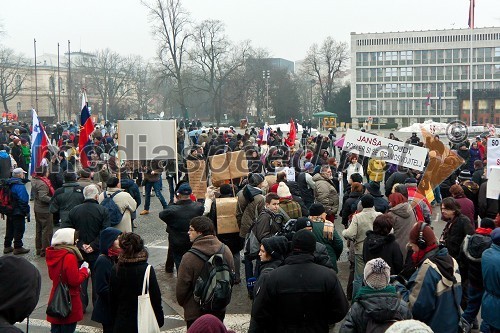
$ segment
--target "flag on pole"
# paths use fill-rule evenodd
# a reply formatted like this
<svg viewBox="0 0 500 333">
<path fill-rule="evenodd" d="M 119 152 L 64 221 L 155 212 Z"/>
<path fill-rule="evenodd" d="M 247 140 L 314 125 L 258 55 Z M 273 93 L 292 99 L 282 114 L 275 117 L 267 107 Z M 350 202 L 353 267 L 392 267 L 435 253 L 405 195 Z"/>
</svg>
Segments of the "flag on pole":
<svg viewBox="0 0 500 333">
<path fill-rule="evenodd" d="M 297 136 L 295 124 L 293 118 L 290 119 L 289 137 L 290 141 L 294 143 L 296 139 L 296 135 Z"/>
<path fill-rule="evenodd" d="M 80 128 L 79 141 L 78 145 L 80 154 L 80 160 L 82 168 L 89 168 L 89 158 L 88 154 L 92 145 L 91 135 L 94 130 L 94 126 L 88 107 L 85 90 L 82 95 L 82 108 L 80 120 Z"/>
<path fill-rule="evenodd" d="M 33 118 L 31 140 L 31 151 L 30 170 L 29 174 L 35 174 L 35 168 L 41 165 L 42 160 L 47 152 L 50 145 L 50 141 L 46 133 L 44 128 L 37 115 L 37 112 L 32 108 L 32 116 Z"/>
<path fill-rule="evenodd" d="M 468 24 L 469 28 L 474 29 L 474 14 L 475 0 L 468 0 L 470 1 L 469 12 Z"/>
</svg>

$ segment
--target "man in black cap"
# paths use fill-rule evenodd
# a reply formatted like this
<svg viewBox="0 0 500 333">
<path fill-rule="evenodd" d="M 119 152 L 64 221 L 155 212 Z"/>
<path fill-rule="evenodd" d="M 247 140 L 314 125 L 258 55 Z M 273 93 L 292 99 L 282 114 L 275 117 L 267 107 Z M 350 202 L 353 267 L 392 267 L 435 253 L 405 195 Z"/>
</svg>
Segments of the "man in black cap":
<svg viewBox="0 0 500 333">
<path fill-rule="evenodd" d="M 295 233 L 292 243 L 292 254 L 285 259 L 283 266 L 277 268 L 270 273 L 267 279 L 260 289 L 256 291 L 256 300 L 259 304 L 254 304 L 253 318 L 260 327 L 264 327 L 271 332 L 329 332 L 329 326 L 341 321 L 346 314 L 349 308 L 346 297 L 335 272 L 332 270 L 314 263 L 314 253 L 316 246 L 316 241 L 313 234 L 307 230 L 301 230 Z"/>
<path fill-rule="evenodd" d="M 166 231 L 168 232 L 168 242 L 173 254 L 175 266 L 176 266 L 177 271 L 180 264 L 182 257 L 191 247 L 191 243 L 188 236 L 189 224 L 192 218 L 203 215 L 204 208 L 200 203 L 192 201 L 190 197 L 192 190 L 188 183 L 182 183 L 179 187 L 176 194 L 176 200 L 174 204 L 167 206 L 164 210 L 159 213 L 159 218 L 164 221 L 167 225 Z"/>
<path fill-rule="evenodd" d="M 371 181 L 365 184 L 364 185 L 365 189 L 365 193 L 370 194 L 371 194 L 374 199 L 374 204 L 375 210 L 379 212 L 384 213 L 389 209 L 389 205 L 387 200 L 385 199 L 381 193 L 380 188 L 380 182 Z"/>
</svg>

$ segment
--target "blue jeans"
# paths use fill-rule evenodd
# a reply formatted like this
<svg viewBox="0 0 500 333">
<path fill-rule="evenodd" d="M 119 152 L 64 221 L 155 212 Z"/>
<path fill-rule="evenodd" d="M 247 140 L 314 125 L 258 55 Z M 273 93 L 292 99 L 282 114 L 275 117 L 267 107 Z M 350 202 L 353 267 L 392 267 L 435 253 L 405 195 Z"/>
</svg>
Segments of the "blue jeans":
<svg viewBox="0 0 500 333">
<path fill-rule="evenodd" d="M 437 204 L 441 204 L 442 200 L 440 188 L 438 185 L 434 190 L 434 194 L 435 200 Z"/>
<path fill-rule="evenodd" d="M 355 254 L 354 277 L 353 286 L 353 290 L 352 299 L 354 299 L 357 293 L 360 289 L 362 286 L 363 282 L 364 268 L 365 264 L 363 260 L 363 256 L 361 255 Z"/>
<path fill-rule="evenodd" d="M 159 181 L 153 182 L 145 181 L 145 203 L 144 208 L 145 210 L 149 210 L 150 206 L 151 193 L 151 189 L 153 188 L 157 197 L 162 205 L 163 209 L 167 208 L 167 204 L 161 192 L 161 183 L 162 185 L 161 178 Z"/>
<path fill-rule="evenodd" d="M 170 196 L 169 199 L 172 203 L 174 198 L 175 193 L 174 178 L 174 176 L 168 176 L 166 177 L 168 184 L 169 188 L 169 192 Z"/>
<path fill-rule="evenodd" d="M 478 314 L 481 306 L 482 298 L 485 291 L 476 288 L 470 284 L 468 286 L 468 299 L 467 306 L 462 315 L 465 320 L 471 324 L 472 324 Z"/>
<path fill-rule="evenodd" d="M 69 324 L 60 324 L 62 325 L 56 324 L 51 324 L 51 327 L 50 332 L 53 333 L 71 333 L 75 332 L 77 324 L 76 321 L 75 323 Z"/>
</svg>

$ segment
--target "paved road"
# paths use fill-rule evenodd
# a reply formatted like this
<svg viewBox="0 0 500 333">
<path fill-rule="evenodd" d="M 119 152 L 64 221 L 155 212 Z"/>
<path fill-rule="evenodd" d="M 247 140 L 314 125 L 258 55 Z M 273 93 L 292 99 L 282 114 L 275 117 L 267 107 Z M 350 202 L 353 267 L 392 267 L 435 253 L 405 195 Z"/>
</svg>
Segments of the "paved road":
<svg viewBox="0 0 500 333">
<path fill-rule="evenodd" d="M 175 300 L 175 288 L 176 278 L 175 274 L 164 273 L 164 265 L 168 244 L 164 223 L 157 217 L 161 207 L 158 199 L 152 197 L 150 214 L 146 216 L 140 216 L 136 222 L 137 227 L 136 231 L 145 240 L 150 254 L 149 262 L 155 268 L 162 293 L 163 303 L 163 308 L 165 315 L 165 324 L 162 329 L 163 332 L 185 332 L 182 309 Z M 34 251 L 34 239 L 35 221 L 34 214 L 31 215 L 31 223 L 27 223 L 24 240 L 25 246 L 32 250 L 25 257 L 39 269 L 42 275 L 42 287 L 40 299 L 37 306 L 30 319 L 30 326 L 29 331 L 35 333 L 48 331 L 49 324 L 45 320 L 45 311 L 50 291 L 51 285 L 44 258 L 36 257 Z M 225 324 L 238 333 L 247 331 L 250 315 L 251 303 L 247 296 L 245 284 L 235 285 L 232 301 L 228 309 Z M 77 332 L 101 332 L 100 325 L 90 320 L 92 310 L 90 307 L 77 328 Z M 348 274 L 348 266 L 345 251 L 339 263 L 339 278 L 344 288 L 347 284 Z M 439 220 L 439 209 L 434 209 L 433 224 L 436 235 L 440 235 L 445 223 Z M 5 233 L 5 223 L 0 223 L 0 233 L 2 238 Z M 167 181 L 164 182 L 163 194 L 168 194 Z M 344 228 L 338 221 L 335 225 L 340 232 Z M 18 326 L 25 331 L 26 321 Z M 338 332 L 340 324 L 330 331 Z M 138 210 L 142 210 L 142 205 Z"/>
</svg>

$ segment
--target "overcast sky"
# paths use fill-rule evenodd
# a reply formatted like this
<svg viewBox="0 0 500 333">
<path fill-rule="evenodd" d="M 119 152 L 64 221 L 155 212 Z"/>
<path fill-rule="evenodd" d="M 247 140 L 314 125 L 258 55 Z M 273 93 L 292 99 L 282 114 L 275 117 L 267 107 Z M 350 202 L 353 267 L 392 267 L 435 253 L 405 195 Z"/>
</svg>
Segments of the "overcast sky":
<svg viewBox="0 0 500 333">
<path fill-rule="evenodd" d="M 225 22 L 227 35 L 235 42 L 250 39 L 253 46 L 267 49 L 273 56 L 295 61 L 303 58 L 311 44 L 320 42 L 330 35 L 336 40 L 350 42 L 350 32 L 379 32 L 463 28 L 467 27 L 469 0 L 283 0 L 182 0 L 184 8 L 189 11 L 194 22 L 199 22 L 205 19 L 217 19 Z M 37 54 L 49 53 L 57 54 L 57 43 L 61 43 L 61 53 L 67 52 L 67 41 L 71 40 L 71 51 L 91 51 L 108 48 L 123 55 L 137 54 L 147 59 L 155 58 L 156 43 L 151 34 L 151 25 L 148 21 L 147 10 L 138 0 L 88 0 L 84 1 L 64 0 L 1 0 L 0 21 L 6 33 L 0 40 L 4 44 L 29 57 L 33 57 L 33 38 L 37 39 Z M 476 0 L 476 27 L 500 26 L 500 0 Z"/>
</svg>

